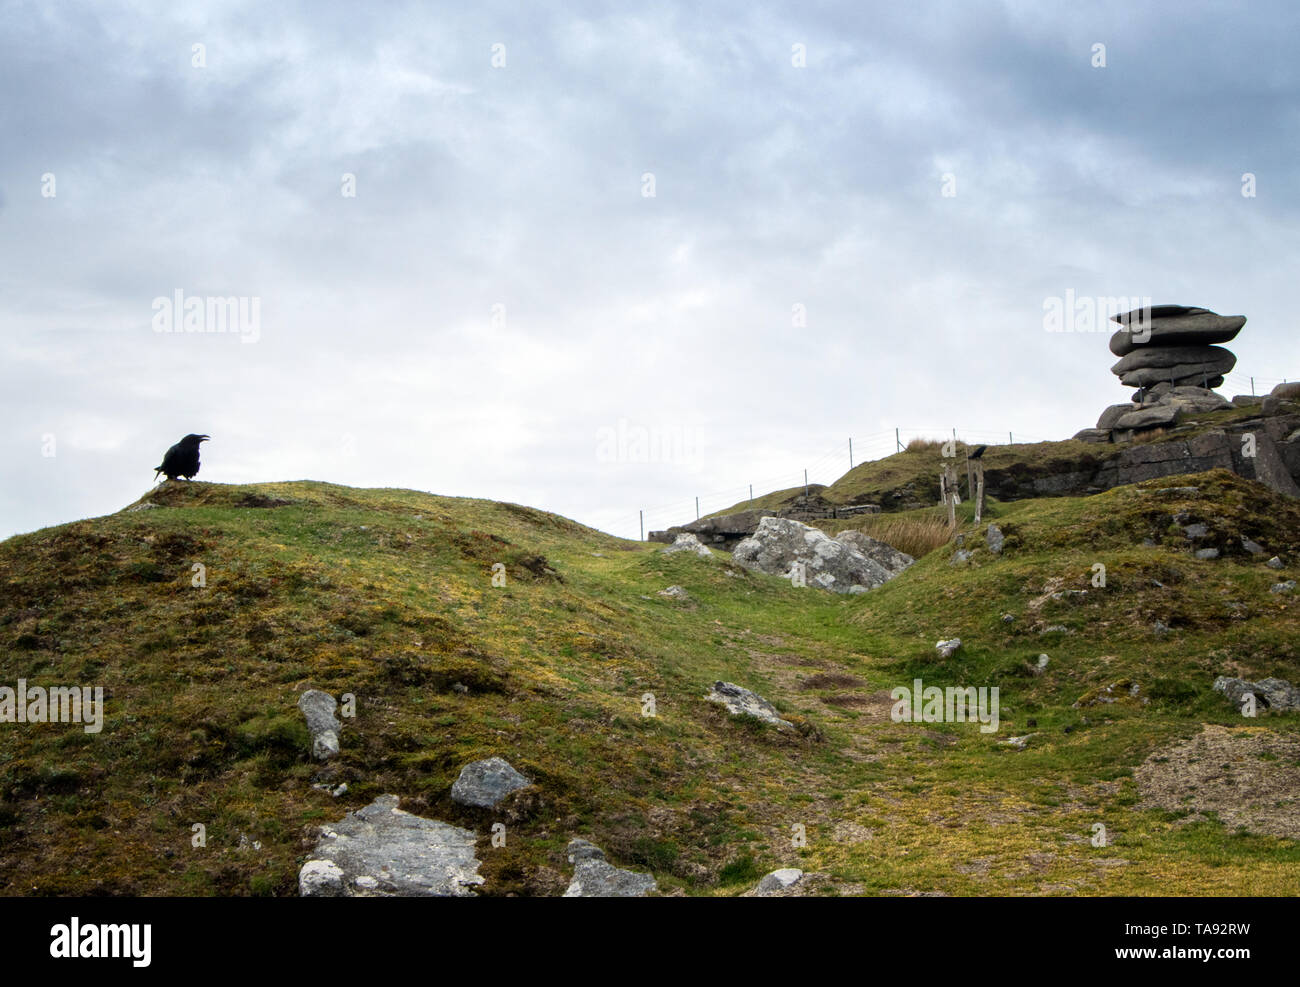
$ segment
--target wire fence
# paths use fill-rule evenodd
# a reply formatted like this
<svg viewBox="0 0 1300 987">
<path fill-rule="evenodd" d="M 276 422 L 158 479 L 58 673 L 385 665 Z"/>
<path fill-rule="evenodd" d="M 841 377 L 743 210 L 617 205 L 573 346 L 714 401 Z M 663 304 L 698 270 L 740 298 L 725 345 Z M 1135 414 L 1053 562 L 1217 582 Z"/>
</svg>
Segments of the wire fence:
<svg viewBox="0 0 1300 987">
<path fill-rule="evenodd" d="M 744 509 L 750 501 L 776 491 L 831 484 L 855 466 L 886 457 L 902 450 L 913 438 L 934 439 L 951 437 L 971 445 L 1024 444 L 1049 441 L 1043 438 L 1009 431 L 969 430 L 932 426 L 899 428 L 849 438 L 811 458 L 807 467 L 791 472 L 757 478 L 743 485 L 710 492 L 641 510 L 634 516 L 619 520 L 606 529 L 617 535 L 644 540 L 650 532 L 686 523 L 733 506 Z"/>
<path fill-rule="evenodd" d="M 904 449 L 911 439 L 954 438 L 969 445 L 1032 444 L 1051 440 L 1011 431 L 930 427 L 903 427 L 849 438 L 812 458 L 805 469 L 759 478 L 739 486 L 716 490 L 638 511 L 637 515 L 617 520 L 606 529 L 618 536 L 643 540 L 650 532 L 680 525 L 734 506 L 743 510 L 749 502 L 773 492 L 815 485 L 830 485 L 856 465 L 886 457 Z M 1224 375 L 1225 382 L 1219 390 L 1223 394 L 1266 395 L 1277 384 L 1288 382 L 1288 378 L 1270 378 L 1231 372 Z"/>
</svg>

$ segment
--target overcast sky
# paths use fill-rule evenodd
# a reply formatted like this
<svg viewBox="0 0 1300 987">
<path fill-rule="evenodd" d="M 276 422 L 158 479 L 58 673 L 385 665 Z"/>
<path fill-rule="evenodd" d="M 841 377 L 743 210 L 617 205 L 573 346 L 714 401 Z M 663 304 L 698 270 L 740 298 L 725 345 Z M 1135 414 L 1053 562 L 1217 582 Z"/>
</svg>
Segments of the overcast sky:
<svg viewBox="0 0 1300 987">
<path fill-rule="evenodd" d="M 1046 332 L 1048 299 L 1136 297 L 1248 316 L 1225 395 L 1300 377 L 1294 299 L 1300 262 L 1300 72 L 1295 55 L 1300 9 L 1294 2 L 1236 3 L 807 3 L 522 4 L 0 3 L 0 536 L 116 511 L 146 492 L 164 450 L 187 432 L 210 433 L 199 479 L 231 483 L 307 479 L 524 502 L 624 535 L 690 519 L 699 493 L 704 512 L 803 478 L 829 483 L 847 468 L 850 436 L 858 461 L 892 451 L 894 435 L 958 433 L 978 441 L 1067 438 L 1130 393 L 1110 374 L 1105 332 Z M 195 334 L 163 304 L 190 299 L 243 298 L 249 321 Z"/>
</svg>

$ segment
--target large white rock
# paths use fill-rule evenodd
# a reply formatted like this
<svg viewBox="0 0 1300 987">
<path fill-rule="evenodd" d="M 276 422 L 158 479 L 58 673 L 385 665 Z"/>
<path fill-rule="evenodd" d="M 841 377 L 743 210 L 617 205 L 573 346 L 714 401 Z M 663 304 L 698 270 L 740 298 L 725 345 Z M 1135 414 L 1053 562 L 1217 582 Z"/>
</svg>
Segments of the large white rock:
<svg viewBox="0 0 1300 987">
<path fill-rule="evenodd" d="M 764 517 L 753 535 L 737 544 L 732 554 L 735 561 L 749 569 L 789 578 L 796 576 L 796 567 L 802 564 L 805 584 L 847 594 L 854 585 L 876 588 L 896 574 L 843 541 L 830 538 L 825 532 L 791 519 Z"/>
<path fill-rule="evenodd" d="M 703 558 L 712 558 L 712 554 L 709 548 L 700 542 L 695 534 L 688 532 L 677 535 L 672 545 L 662 550 L 665 555 L 685 551 L 691 552 Z"/>
<path fill-rule="evenodd" d="M 353 897 L 473 896 L 472 887 L 485 881 L 477 872 L 480 862 L 475 855 L 476 836 L 474 832 L 401 811 L 397 795 L 383 795 L 366 807 L 348 814 L 338 824 L 322 826 L 320 839 L 310 859 L 300 868 L 299 895 Z"/>
</svg>

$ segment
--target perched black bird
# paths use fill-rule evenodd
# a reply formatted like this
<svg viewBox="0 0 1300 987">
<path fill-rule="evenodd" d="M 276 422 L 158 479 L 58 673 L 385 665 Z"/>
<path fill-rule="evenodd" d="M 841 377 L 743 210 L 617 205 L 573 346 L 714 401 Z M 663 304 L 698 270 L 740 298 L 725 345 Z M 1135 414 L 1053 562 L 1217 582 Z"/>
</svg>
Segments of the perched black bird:
<svg viewBox="0 0 1300 987">
<path fill-rule="evenodd" d="M 160 465 L 156 467 L 155 482 L 160 474 L 165 474 L 169 481 L 181 476 L 190 479 L 198 473 L 200 468 L 200 443 L 209 440 L 209 435 L 189 434 L 167 450 Z"/>
<path fill-rule="evenodd" d="M 974 460 L 980 459 L 986 451 L 987 447 L 986 445 L 977 446 L 974 451 L 970 453 L 968 458 Z"/>
</svg>

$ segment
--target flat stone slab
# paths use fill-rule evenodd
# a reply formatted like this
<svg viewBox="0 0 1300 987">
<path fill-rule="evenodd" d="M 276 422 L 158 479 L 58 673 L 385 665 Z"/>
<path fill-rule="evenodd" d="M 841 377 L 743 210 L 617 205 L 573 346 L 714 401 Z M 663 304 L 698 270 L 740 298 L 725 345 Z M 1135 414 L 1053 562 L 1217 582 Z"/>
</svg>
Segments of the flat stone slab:
<svg viewBox="0 0 1300 987">
<path fill-rule="evenodd" d="M 1205 345 L 1230 342 L 1247 322 L 1245 316 L 1222 316 L 1202 308 L 1175 306 L 1153 306 L 1150 310 L 1151 321 L 1147 323 L 1139 322 L 1146 317 L 1140 309 L 1112 318 L 1125 327 L 1113 334 L 1109 342 L 1109 349 L 1117 356 L 1122 357 L 1144 346 Z"/>
<path fill-rule="evenodd" d="M 530 786 L 531 782 L 504 759 L 499 756 L 472 762 L 463 767 L 451 790 L 451 798 L 459 804 L 482 808 L 492 808 L 513 791 Z"/>
<path fill-rule="evenodd" d="M 1147 345 L 1138 347 L 1111 366 L 1111 372 L 1118 376 L 1134 370 L 1147 369 L 1165 369 L 1183 365 L 1204 365 L 1209 371 L 1210 376 L 1226 373 L 1232 370 L 1236 362 L 1236 356 L 1232 351 L 1220 346 L 1183 346 Z M 1168 380 L 1168 373 L 1162 379 Z"/>
<path fill-rule="evenodd" d="M 1176 424 L 1179 418 L 1179 413 L 1177 409 L 1169 406 L 1155 406 L 1129 412 L 1116 420 L 1113 427 L 1121 430 L 1166 427 Z"/>
<path fill-rule="evenodd" d="M 322 826 L 320 840 L 299 874 L 300 896 L 363 897 L 474 896 L 473 888 L 485 881 L 477 872 L 480 862 L 475 855 L 476 833 L 399 810 L 397 795 L 382 795 L 369 805 L 349 814 L 337 824 Z"/>
</svg>

